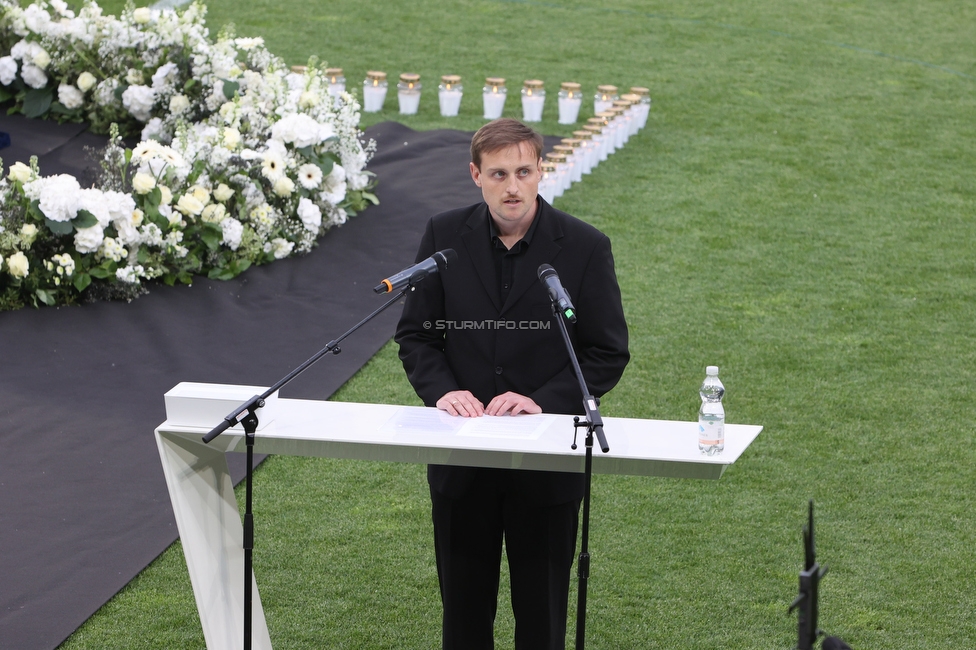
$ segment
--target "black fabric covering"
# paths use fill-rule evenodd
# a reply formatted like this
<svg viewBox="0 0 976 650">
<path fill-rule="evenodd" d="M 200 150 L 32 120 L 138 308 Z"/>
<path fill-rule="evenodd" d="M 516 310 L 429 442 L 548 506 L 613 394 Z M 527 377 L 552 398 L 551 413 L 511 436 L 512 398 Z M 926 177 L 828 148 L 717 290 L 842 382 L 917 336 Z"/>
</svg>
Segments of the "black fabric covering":
<svg viewBox="0 0 976 650">
<path fill-rule="evenodd" d="M 328 233 L 310 255 L 252 269 L 229 283 L 198 278 L 191 287 L 152 286 L 150 293 L 129 304 L 105 302 L 76 307 L 0 313 L 0 648 L 53 649 L 178 537 L 152 431 L 165 419 L 163 394 L 180 381 L 271 385 L 382 303 L 372 290 L 379 280 L 411 264 L 427 218 L 435 212 L 481 200 L 467 170 L 470 133 L 446 130 L 418 133 L 396 123 L 382 123 L 366 130 L 380 147 L 369 168 L 378 175 L 380 204 Z M 3 150 L 4 166 L 40 153 L 41 174 L 82 173 L 87 163 L 82 147 L 105 142 L 76 126 L 2 117 L 0 130 L 11 133 L 12 147 Z M 396 306 L 345 341 L 340 356 L 328 355 L 282 390 L 284 397 L 324 399 L 343 384 L 391 337 L 401 308 Z M 243 454 L 230 455 L 236 481 L 244 475 Z"/>
</svg>

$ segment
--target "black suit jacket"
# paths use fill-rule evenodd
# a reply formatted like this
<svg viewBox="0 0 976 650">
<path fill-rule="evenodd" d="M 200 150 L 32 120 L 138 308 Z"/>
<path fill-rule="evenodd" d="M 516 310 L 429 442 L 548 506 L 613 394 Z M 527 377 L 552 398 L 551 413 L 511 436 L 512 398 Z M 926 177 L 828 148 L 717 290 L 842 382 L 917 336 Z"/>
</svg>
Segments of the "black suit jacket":
<svg viewBox="0 0 976 650">
<path fill-rule="evenodd" d="M 395 338 L 407 376 L 427 407 L 452 390 L 470 390 L 485 406 L 495 396 L 510 390 L 530 397 L 547 413 L 582 414 L 582 396 L 557 324 L 553 321 L 550 299 L 536 272 L 542 263 L 552 264 L 575 306 L 579 320 L 568 329 L 591 393 L 598 397 L 616 385 L 629 359 L 628 333 L 615 274 L 609 238 L 593 227 L 548 205 L 540 196 L 536 218 L 538 222 L 505 304 L 500 303 L 498 281 L 490 237 L 488 207 L 482 203 L 436 215 L 429 222 L 417 255 L 418 262 L 441 250 L 453 248 L 459 257 L 446 271 L 428 277 L 408 296 Z M 582 497 L 582 474 L 522 471 L 512 473 L 509 483 L 527 499 L 539 505 L 553 505 Z M 430 466 L 428 475 L 432 488 L 452 497 L 461 496 L 477 475 L 476 468 Z"/>
</svg>

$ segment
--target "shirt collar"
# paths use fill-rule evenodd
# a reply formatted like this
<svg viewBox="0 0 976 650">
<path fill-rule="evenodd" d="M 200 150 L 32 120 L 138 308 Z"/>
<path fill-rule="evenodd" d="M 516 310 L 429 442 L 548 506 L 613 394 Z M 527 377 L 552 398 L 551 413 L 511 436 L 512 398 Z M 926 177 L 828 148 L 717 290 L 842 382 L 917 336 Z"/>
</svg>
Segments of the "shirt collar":
<svg viewBox="0 0 976 650">
<path fill-rule="evenodd" d="M 528 230 L 520 241 L 523 246 L 528 246 L 531 242 L 532 237 L 536 229 L 543 211 L 543 202 L 539 201 L 537 196 L 537 210 Z M 489 226 L 490 241 L 493 243 L 499 241 L 499 232 L 489 210 L 487 210 L 487 218 Z"/>
</svg>

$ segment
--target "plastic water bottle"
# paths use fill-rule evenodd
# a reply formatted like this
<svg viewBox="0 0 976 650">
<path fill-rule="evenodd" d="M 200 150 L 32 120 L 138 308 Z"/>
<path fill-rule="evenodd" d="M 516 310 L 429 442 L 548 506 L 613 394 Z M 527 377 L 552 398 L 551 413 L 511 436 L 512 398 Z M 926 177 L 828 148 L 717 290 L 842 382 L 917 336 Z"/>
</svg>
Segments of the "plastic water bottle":
<svg viewBox="0 0 976 650">
<path fill-rule="evenodd" d="M 699 391 L 702 402 L 699 412 L 699 448 L 702 453 L 709 456 L 721 453 L 724 448 L 725 437 L 724 433 L 725 415 L 722 399 L 725 392 L 724 386 L 718 377 L 718 366 L 707 366 L 706 371 L 706 377 Z"/>
</svg>

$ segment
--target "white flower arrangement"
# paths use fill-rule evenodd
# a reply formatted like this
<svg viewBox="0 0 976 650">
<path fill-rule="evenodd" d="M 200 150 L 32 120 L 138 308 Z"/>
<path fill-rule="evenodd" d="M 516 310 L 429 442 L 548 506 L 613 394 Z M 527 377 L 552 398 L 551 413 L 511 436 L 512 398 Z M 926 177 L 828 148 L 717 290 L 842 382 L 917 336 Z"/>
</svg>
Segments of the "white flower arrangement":
<svg viewBox="0 0 976 650">
<path fill-rule="evenodd" d="M 42 177 L 36 163 L 12 165 L 0 185 L 0 310 L 31 304 L 66 304 L 101 298 L 131 298 L 145 291 L 141 281 L 157 278 L 169 284 L 191 282 L 195 273 L 228 280 L 249 267 L 309 251 L 324 232 L 377 200 L 370 190 L 375 179 L 364 169 L 376 144 L 360 142 L 360 105 L 352 95 L 330 96 L 324 70 L 311 60 L 303 73 L 294 73 L 257 38 L 238 38 L 226 31 L 212 41 L 204 24 L 205 7 L 197 2 L 180 11 L 128 7 L 119 17 L 107 16 L 90 0 L 76 14 L 61 0 L 38 0 L 24 9 L 14 0 L 0 0 L 0 99 L 28 116 L 90 122 L 93 131 L 111 133 L 101 161 L 103 172 L 96 187 L 83 190 L 71 175 Z M 139 145 L 126 149 L 124 136 L 140 135 Z"/>
</svg>

